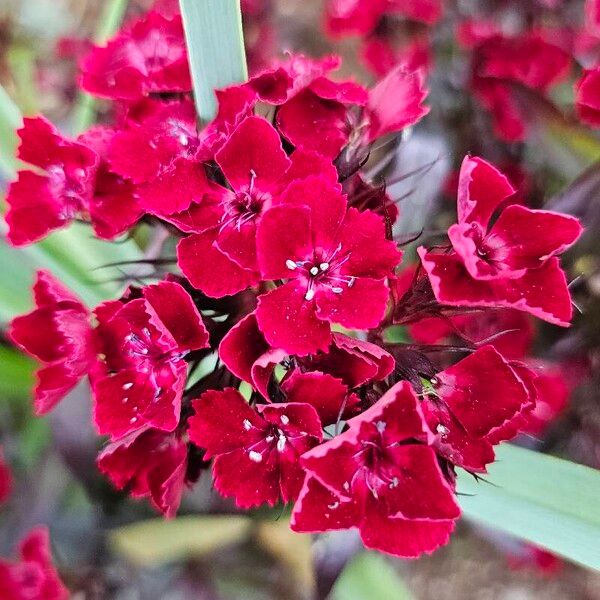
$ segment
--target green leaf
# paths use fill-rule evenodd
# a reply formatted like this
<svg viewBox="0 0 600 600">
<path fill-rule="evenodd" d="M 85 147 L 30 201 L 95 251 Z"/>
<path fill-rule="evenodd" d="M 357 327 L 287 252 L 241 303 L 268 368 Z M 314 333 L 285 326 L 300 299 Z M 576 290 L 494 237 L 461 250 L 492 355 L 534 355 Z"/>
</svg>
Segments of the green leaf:
<svg viewBox="0 0 600 600">
<path fill-rule="evenodd" d="M 16 134 L 16 130 L 21 126 L 22 119 L 20 110 L 1 85 L 0 88 L 0 174 L 8 178 L 12 178 L 16 172 L 18 161 L 16 158 L 16 152 L 18 141 Z"/>
<path fill-rule="evenodd" d="M 581 565 L 600 571 L 600 471 L 553 457 L 503 443 L 496 451 L 497 461 L 491 465 L 485 482 L 476 482 L 474 478 L 465 472 L 458 473 L 458 493 L 470 495 L 459 496 L 464 515 L 476 522 L 516 536 Z"/>
<path fill-rule="evenodd" d="M 29 398 L 34 379 L 33 372 L 36 366 L 34 362 L 17 351 L 4 346 L 0 346 L 0 398 Z"/>
<path fill-rule="evenodd" d="M 240 4 L 240 0 L 180 0 L 196 103 L 198 113 L 202 121 L 207 122 L 214 118 L 217 108 L 214 90 L 245 81 L 247 77 L 247 70 L 244 45 Z"/>
<path fill-rule="evenodd" d="M 93 39 L 94 43 L 99 45 L 103 44 L 111 38 L 117 31 L 121 24 L 128 5 L 128 0 L 105 0 L 104 5 L 104 9 L 100 17 L 97 29 Z M 74 113 L 74 131 L 77 133 L 84 131 L 92 125 L 95 119 L 96 105 L 96 100 L 93 96 L 81 91 Z"/>
<path fill-rule="evenodd" d="M 367 552 L 362 552 L 355 557 L 346 567 L 337 581 L 333 590 L 333 600 L 410 600 L 412 595 L 388 559 L 378 554 Z"/>
<path fill-rule="evenodd" d="M 246 540 L 249 536 L 252 524 L 250 518 L 233 516 L 185 516 L 172 520 L 154 519 L 137 523 L 116 529 L 110 532 L 109 539 L 115 550 L 133 564 L 140 566 L 154 566 L 186 558 L 202 556 L 213 552 L 228 545 Z"/>
</svg>

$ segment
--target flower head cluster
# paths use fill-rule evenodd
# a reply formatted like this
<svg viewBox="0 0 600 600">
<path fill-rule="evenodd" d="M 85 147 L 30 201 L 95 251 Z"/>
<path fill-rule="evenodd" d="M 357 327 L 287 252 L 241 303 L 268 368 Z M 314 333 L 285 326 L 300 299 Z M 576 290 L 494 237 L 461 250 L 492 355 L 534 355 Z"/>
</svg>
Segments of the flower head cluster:
<svg viewBox="0 0 600 600">
<path fill-rule="evenodd" d="M 98 237 L 114 238 L 142 221 L 169 231 L 177 246 L 172 273 L 127 286 L 121 297 L 89 309 L 48 272 L 40 272 L 34 287 L 35 310 L 12 321 L 10 339 L 42 363 L 35 392 L 37 413 L 49 411 L 82 377 L 89 377 L 96 429 L 110 440 L 97 459 L 100 471 L 135 498 L 146 498 L 167 517 L 175 515 L 185 490 L 211 465 L 215 489 L 241 508 L 291 503 L 293 530 L 315 532 L 356 527 L 367 547 L 410 558 L 446 543 L 460 514 L 455 492 L 456 468 L 482 474 L 494 457 L 493 446 L 530 426 L 541 389 L 538 372 L 522 359 L 531 339 L 526 313 L 563 326 L 572 318 L 569 292 L 558 256 L 576 241 L 582 229 L 574 218 L 512 203 L 513 187 L 497 169 L 480 158 L 467 157 L 460 172 L 457 224 L 450 227 L 446 244 L 419 248 L 421 263 L 407 278 L 393 226 L 400 213 L 384 189 L 372 184 L 360 168 L 377 143 L 417 123 L 427 112 L 422 71 L 397 64 L 370 89 L 332 76 L 340 61 L 335 55 L 316 60 L 295 54 L 239 84 L 216 92 L 220 110 L 212 122 L 199 128 L 194 108 L 180 16 L 163 10 L 134 21 L 105 46 L 94 48 L 83 63 L 81 83 L 85 91 L 115 101 L 116 124 L 93 128 L 72 141 L 41 117 L 25 121 L 19 156 L 33 168 L 22 171 L 8 193 L 9 240 L 18 245 L 35 241 L 76 218 L 91 222 Z M 357 2 L 330 2 L 330 27 L 336 30 L 364 28 L 395 13 L 430 24 L 439 15 L 439 2 Z M 418 344 L 391 343 L 388 328 L 405 324 Z M 511 338 L 525 350 L 514 352 L 502 334 L 525 319 L 522 333 Z M 459 337 L 454 352 L 429 353 L 429 345 Z M 490 58 L 496 77 L 507 65 Z"/>
</svg>

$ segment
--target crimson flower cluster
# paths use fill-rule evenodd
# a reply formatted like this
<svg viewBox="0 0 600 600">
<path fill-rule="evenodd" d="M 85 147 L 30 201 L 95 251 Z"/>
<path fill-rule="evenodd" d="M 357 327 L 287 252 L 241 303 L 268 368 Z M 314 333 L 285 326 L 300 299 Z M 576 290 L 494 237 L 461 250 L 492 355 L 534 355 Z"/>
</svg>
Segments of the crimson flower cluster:
<svg viewBox="0 0 600 600">
<path fill-rule="evenodd" d="M 370 89 L 331 77 L 340 62 L 336 56 L 313 59 L 294 54 L 241 84 L 217 91 L 218 115 L 204 127 L 197 126 L 180 15 L 154 11 L 130 24 L 105 46 L 93 48 L 82 64 L 81 86 L 85 91 L 113 102 L 113 122 L 90 129 L 75 139 L 65 137 L 43 117 L 27 118 L 20 132 L 19 158 L 29 164 L 7 192 L 9 239 L 15 245 L 31 244 L 75 219 L 89 221 L 98 237 L 111 240 L 143 223 L 166 229 L 178 245 L 170 274 L 127 287 L 120 298 L 88 308 L 48 272 L 40 272 L 34 286 L 35 309 L 11 322 L 10 339 L 41 362 L 34 394 L 37 414 L 47 413 L 85 376 L 91 385 L 96 430 L 109 441 L 98 457 L 98 468 L 118 488 L 149 501 L 168 518 L 176 514 L 184 492 L 210 464 L 215 489 L 241 508 L 291 503 L 291 528 L 302 533 L 357 527 L 366 546 L 403 557 L 416 557 L 447 542 L 460 513 L 455 490 L 456 468 L 482 474 L 494 459 L 493 446 L 535 426 L 535 408 L 552 394 L 539 367 L 524 359 L 532 338 L 527 314 L 564 327 L 571 320 L 571 300 L 559 256 L 578 239 L 582 228 L 574 218 L 516 204 L 512 185 L 494 166 L 477 157 L 465 158 L 458 181 L 458 220 L 441 246 L 419 248 L 420 264 L 401 268 L 402 254 L 392 232 L 400 212 L 384 190 L 370 183 L 360 170 L 373 146 L 415 124 L 426 114 L 423 73 L 404 64 L 394 67 Z M 438 2 L 425 14 L 413 12 L 426 3 L 370 2 L 369 20 L 394 10 L 428 22 L 437 18 Z M 392 343 L 389 330 L 405 325 L 417 344 Z M 340 30 L 350 18 L 331 13 L 331 26 Z M 462 348 L 462 353 L 440 351 L 440 341 Z"/>
</svg>

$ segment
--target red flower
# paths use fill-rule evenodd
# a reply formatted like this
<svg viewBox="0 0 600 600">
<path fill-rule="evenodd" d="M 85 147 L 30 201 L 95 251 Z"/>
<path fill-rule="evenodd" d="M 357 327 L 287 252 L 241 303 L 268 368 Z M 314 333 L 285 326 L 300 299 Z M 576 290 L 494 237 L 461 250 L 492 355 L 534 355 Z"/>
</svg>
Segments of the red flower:
<svg viewBox="0 0 600 600">
<path fill-rule="evenodd" d="M 88 206 L 89 215 L 95 232 L 98 237 L 104 239 L 112 239 L 133 227 L 143 214 L 138 198 L 137 190 L 131 181 L 114 172 L 111 165 L 107 160 L 110 152 L 111 143 L 115 135 L 115 130 L 104 126 L 96 126 L 79 136 L 78 141 L 94 151 L 99 156 L 99 163 L 94 184 L 93 193 Z"/>
<path fill-rule="evenodd" d="M 253 116 L 244 120 L 233 133 L 215 157 L 231 189 L 216 185 L 187 213 L 181 215 L 190 223 L 186 229 L 195 233 L 181 241 L 178 247 L 178 262 L 183 272 L 193 285 L 208 295 L 217 297 L 234 293 L 259 280 L 256 253 L 256 230 L 261 217 L 276 199 L 281 187 L 281 180 L 292 164 L 283 150 L 279 136 L 274 128 L 262 117 Z M 176 216 L 171 221 L 181 227 L 185 224 Z M 214 259 L 221 268 L 216 268 L 210 257 Z M 197 260 L 201 254 L 205 254 L 204 260 Z"/>
<path fill-rule="evenodd" d="M 112 99 L 136 100 L 153 93 L 191 92 L 191 85 L 182 22 L 179 16 L 168 19 L 157 12 L 152 11 L 123 30 L 105 46 L 95 47 L 82 63 L 81 88 L 91 94 Z"/>
<path fill-rule="evenodd" d="M 301 55 L 294 55 L 284 67 L 290 83 L 283 101 L 273 102 L 276 98 L 271 98 L 272 103 L 281 104 L 277 110 L 275 122 L 278 129 L 293 145 L 307 151 L 315 151 L 325 156 L 334 158 L 348 142 L 352 131 L 348 108 L 365 105 L 368 99 L 367 91 L 360 85 L 352 81 L 336 82 L 326 77 L 327 73 L 337 68 L 341 61 L 336 57 L 326 57 L 318 61 L 307 59 Z"/>
<path fill-rule="evenodd" d="M 576 94 L 575 103 L 578 116 L 581 121 L 595 128 L 600 127 L 600 67 L 595 69 L 585 70 L 583 75 L 576 85 Z"/>
<path fill-rule="evenodd" d="M 429 112 L 428 108 L 421 105 L 427 94 L 423 86 L 423 74 L 419 71 L 409 72 L 403 65 L 399 65 L 390 71 L 369 93 L 369 98 L 362 115 L 366 127 L 365 142 L 371 143 L 378 138 L 388 134 L 397 132 L 418 121 Z"/>
<path fill-rule="evenodd" d="M 156 508 L 168 518 L 174 517 L 179 506 L 184 487 L 187 464 L 187 448 L 185 443 L 176 435 L 150 429 L 144 429 L 132 433 L 106 447 L 98 456 L 97 463 L 99 470 L 108 477 L 117 489 L 127 489 L 132 497 L 137 498 L 149 497 Z"/>
<path fill-rule="evenodd" d="M 0 504 L 3 504 L 8 498 L 12 490 L 13 481 L 11 472 L 9 467 L 5 461 L 3 452 L 0 446 Z"/>
<path fill-rule="evenodd" d="M 331 341 L 330 323 L 338 323 L 347 328 L 364 329 L 376 327 L 384 316 L 389 292 L 385 279 L 400 260 L 400 254 L 392 242 L 386 240 L 384 224 L 380 217 L 372 213 L 348 209 L 339 188 L 316 177 L 292 184 L 287 190 L 281 204 L 270 209 L 262 218 L 257 235 L 258 260 L 263 279 L 288 280 L 285 284 L 260 297 L 257 312 L 258 323 L 269 344 L 293 354 L 304 355 L 326 349 Z"/>
<path fill-rule="evenodd" d="M 28 170 L 19 171 L 17 180 L 10 185 L 6 199 L 9 206 L 6 218 L 9 227 L 8 238 L 13 245 L 22 245 L 37 241 L 52 231 L 65 226 L 79 214 L 86 210 L 93 193 L 94 180 L 98 163 L 98 157 L 96 153 L 79 143 L 66 139 L 59 134 L 52 124 L 42 117 L 24 118 L 24 125 L 18 132 L 21 142 L 18 153 L 20 159 L 40 169 L 41 173 Z"/>
<path fill-rule="evenodd" d="M 196 414 L 189 419 L 189 437 L 195 444 L 206 449 L 205 459 L 215 457 L 213 467 L 214 483 L 216 488 L 222 495 L 234 497 L 237 507 L 246 508 L 266 503 L 272 506 L 281 498 L 284 503 L 296 499 L 305 475 L 298 462 L 301 455 L 322 440 L 321 424 L 314 408 L 308 404 L 292 403 L 260 405 L 255 412 L 236 389 L 227 388 L 223 391 L 208 391 L 192 404 Z"/>
<path fill-rule="evenodd" d="M 184 160 L 194 161 L 199 148 L 199 136 L 196 124 L 196 111 L 192 100 L 187 100 L 166 102 L 148 100 L 143 103 L 143 110 L 130 113 L 123 128 L 116 132 L 111 141 L 108 154 L 111 169 L 123 177 L 132 181 L 136 184 L 143 184 L 160 180 L 172 174 Z"/>
<path fill-rule="evenodd" d="M 295 357 L 295 361 L 303 371 L 322 371 L 351 389 L 367 383 L 387 377 L 394 367 L 394 359 L 390 354 L 378 346 L 335 332 L 332 336 L 332 342 L 326 352 L 318 353 L 305 358 Z M 266 400 L 270 400 L 269 385 L 276 366 L 288 359 L 288 353 L 283 350 L 270 347 L 258 326 L 255 313 L 251 313 L 230 329 L 219 346 L 219 357 L 234 375 L 249 383 L 263 395 Z"/>
<path fill-rule="evenodd" d="M 570 297 L 565 278 L 556 257 L 575 242 L 583 229 L 576 218 L 548 211 L 532 210 L 519 205 L 511 205 L 503 209 L 494 224 L 490 225 L 491 218 L 503 201 L 514 190 L 505 177 L 492 166 L 481 159 L 466 157 L 461 169 L 458 199 L 458 223 L 448 230 L 454 253 L 436 254 L 420 248 L 419 253 L 437 299 L 442 304 L 472 306 L 505 306 L 525 311 L 552 323 L 566 326 L 572 315 Z"/>
<path fill-rule="evenodd" d="M 19 562 L 11 562 L 0 559 L 0 589 L 3 600 L 66 600 L 69 596 L 69 592 L 60 579 L 52 562 L 48 530 L 44 527 L 38 527 L 31 530 L 19 545 Z"/>
<path fill-rule="evenodd" d="M 550 88 L 568 77 L 571 67 L 571 57 L 559 47 L 544 40 L 540 33 L 535 32 L 513 37 L 496 36 L 487 38 L 485 29 L 482 36 L 483 41 L 475 50 L 472 85 L 474 93 L 483 105 L 491 112 L 496 133 L 506 141 L 520 141 L 526 136 L 528 117 L 522 103 L 518 101 L 510 84 L 517 83 L 543 94 Z"/>
<path fill-rule="evenodd" d="M 423 381 L 424 398 L 422 406 L 428 425 L 436 435 L 434 444 L 439 454 L 452 463 L 471 471 L 485 472 L 487 464 L 495 460 L 492 444 L 488 438 L 492 432 L 519 417 L 531 404 L 528 390 L 507 361 L 491 346 L 484 346 L 462 360 L 432 377 Z M 499 439 L 495 438 L 493 443 L 498 443 Z"/>
<path fill-rule="evenodd" d="M 312 532 L 358 527 L 365 546 L 402 557 L 416 557 L 425 552 L 429 552 L 446 543 L 460 513 L 451 487 L 444 478 L 432 448 L 426 445 L 429 435 L 415 397 L 408 383 L 404 382 L 393 387 L 369 410 L 348 422 L 349 430 L 303 455 L 300 463 L 308 474 L 292 515 L 291 526 L 295 531 Z"/>
<path fill-rule="evenodd" d="M 411 20 L 422 22 L 430 25 L 434 23 L 440 18 L 442 11 L 442 0 L 328 0 L 326 6 L 325 25 L 329 34 L 336 37 L 352 34 L 357 35 L 366 35 L 375 30 L 380 20 L 385 16 L 399 15 Z"/>
<path fill-rule="evenodd" d="M 179 422 L 181 399 L 187 376 L 187 364 L 184 359 L 188 352 L 208 347 L 208 334 L 201 317 L 187 292 L 177 283 L 169 280 L 142 288 L 140 297 L 122 301 L 107 302 L 94 311 L 100 326 L 95 331 L 99 352 L 103 357 L 93 377 L 92 385 L 95 401 L 95 420 L 99 433 L 108 435 L 114 440 L 133 432 L 150 427 L 166 431 L 173 431 Z"/>
<path fill-rule="evenodd" d="M 38 271 L 33 290 L 36 308 L 26 315 L 17 317 L 10 323 L 9 338 L 27 353 L 42 362 L 44 366 L 38 371 L 34 397 L 35 412 L 39 415 L 47 413 L 69 392 L 88 371 L 94 356 L 91 340 L 91 330 L 88 310 L 78 298 L 55 279 L 48 271 Z"/>
</svg>

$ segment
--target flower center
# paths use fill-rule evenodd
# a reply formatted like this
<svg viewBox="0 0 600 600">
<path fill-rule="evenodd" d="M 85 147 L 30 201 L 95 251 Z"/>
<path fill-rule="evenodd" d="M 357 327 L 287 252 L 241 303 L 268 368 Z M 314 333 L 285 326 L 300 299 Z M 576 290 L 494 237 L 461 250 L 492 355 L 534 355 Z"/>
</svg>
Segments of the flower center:
<svg viewBox="0 0 600 600">
<path fill-rule="evenodd" d="M 303 279 L 306 283 L 305 300 L 310 301 L 314 298 L 317 288 L 321 286 L 336 294 L 340 294 L 354 285 L 356 277 L 341 274 L 341 268 L 350 258 L 350 253 L 343 253 L 341 243 L 332 253 L 322 253 L 316 252 L 312 260 L 298 260 L 288 259 L 285 264 L 289 271 L 293 271 L 297 277 Z"/>
</svg>

